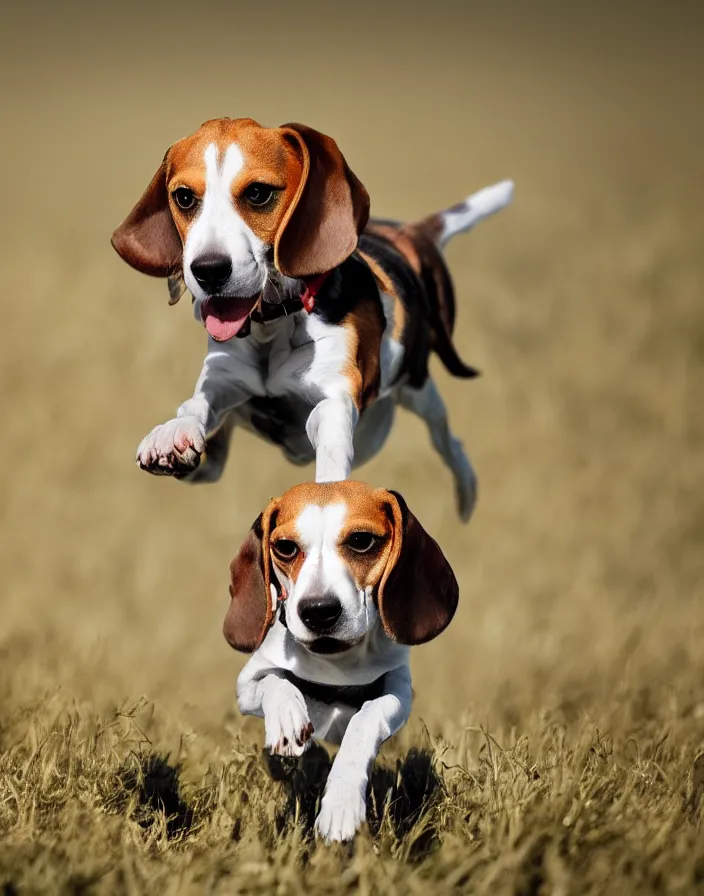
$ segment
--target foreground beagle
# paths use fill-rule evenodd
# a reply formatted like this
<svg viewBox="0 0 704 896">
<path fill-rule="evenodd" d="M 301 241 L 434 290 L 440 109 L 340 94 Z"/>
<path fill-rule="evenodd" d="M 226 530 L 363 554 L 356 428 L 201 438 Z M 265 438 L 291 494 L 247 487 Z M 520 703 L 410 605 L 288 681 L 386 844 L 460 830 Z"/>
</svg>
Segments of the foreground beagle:
<svg viewBox="0 0 704 896">
<path fill-rule="evenodd" d="M 475 475 L 460 443 L 451 433 L 444 404 L 428 372 L 429 354 L 435 350 L 450 374 L 471 378 L 477 371 L 463 363 L 452 342 L 455 308 L 451 281 L 440 250 L 449 239 L 509 203 L 514 185 L 507 181 L 480 191 L 456 206 L 411 225 L 369 219 L 369 196 L 332 139 L 299 123 L 268 129 L 247 118 L 206 121 L 196 133 L 172 145 L 141 199 L 113 235 L 112 244 L 123 259 L 142 273 L 169 278 L 170 304 L 176 303 L 187 286 L 192 294 L 195 316 L 208 331 L 208 352 L 192 398 L 180 405 L 175 418 L 155 428 L 140 444 L 136 457 L 143 470 L 196 480 L 217 480 L 224 466 L 234 425 L 243 426 L 281 447 L 288 460 L 301 465 L 316 460 L 316 482 L 347 479 L 353 466 L 369 460 L 382 446 L 392 426 L 395 404 L 400 404 L 425 420 L 435 447 L 454 475 L 460 516 L 468 520 L 475 500 Z"/>
<path fill-rule="evenodd" d="M 311 736 L 339 744 L 316 822 L 316 832 L 327 840 L 350 840 L 366 816 L 366 790 L 370 768 L 382 743 L 401 728 L 410 715 L 412 697 L 408 646 L 426 642 L 440 634 L 452 620 L 458 601 L 458 586 L 454 574 L 436 542 L 424 530 L 398 494 L 349 480 L 339 483 L 298 485 L 272 501 L 256 521 L 231 566 L 231 600 L 224 624 L 224 636 L 235 649 L 254 653 L 237 680 L 237 695 L 240 712 L 264 718 L 266 747 L 280 755 L 301 755 L 311 744 Z"/>
</svg>

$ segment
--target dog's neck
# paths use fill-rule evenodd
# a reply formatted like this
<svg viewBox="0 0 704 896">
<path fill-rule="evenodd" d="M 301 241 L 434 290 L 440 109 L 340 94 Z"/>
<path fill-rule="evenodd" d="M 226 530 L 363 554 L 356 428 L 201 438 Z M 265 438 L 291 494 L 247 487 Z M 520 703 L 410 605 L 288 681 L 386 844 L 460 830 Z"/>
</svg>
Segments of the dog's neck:
<svg viewBox="0 0 704 896">
<path fill-rule="evenodd" d="M 378 619 L 358 643 L 345 652 L 329 655 L 318 655 L 311 652 L 293 637 L 288 629 L 277 619 L 257 652 L 275 668 L 282 668 L 305 680 L 322 684 L 343 687 L 353 685 L 370 684 L 387 672 L 407 663 L 409 648 L 393 641 L 385 634 Z"/>
<path fill-rule="evenodd" d="M 285 276 L 281 273 L 271 264 L 269 264 L 267 278 L 262 295 L 262 302 L 270 304 L 277 304 L 286 299 L 290 300 L 299 298 L 305 290 L 305 285 L 303 281 Z"/>
</svg>

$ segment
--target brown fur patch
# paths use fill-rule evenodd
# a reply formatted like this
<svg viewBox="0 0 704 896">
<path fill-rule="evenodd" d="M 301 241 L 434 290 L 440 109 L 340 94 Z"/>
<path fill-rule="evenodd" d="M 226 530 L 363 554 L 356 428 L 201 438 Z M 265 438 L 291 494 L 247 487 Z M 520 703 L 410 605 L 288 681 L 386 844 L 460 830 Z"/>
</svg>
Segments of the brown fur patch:
<svg viewBox="0 0 704 896">
<path fill-rule="evenodd" d="M 172 191 L 180 186 L 189 187 L 201 200 L 205 191 L 205 150 L 214 143 L 218 149 L 218 159 L 222 160 L 230 145 L 236 144 L 243 154 L 243 165 L 230 186 L 234 207 L 254 233 L 266 244 L 273 245 L 286 213 L 297 192 L 302 174 L 302 164 L 280 128 L 265 128 L 252 119 L 217 119 L 205 123 L 192 135 L 181 140 L 172 146 L 167 156 L 167 188 L 172 216 L 183 241 L 196 216 L 190 212 L 181 210 L 171 198 Z M 246 188 L 254 182 L 265 183 L 280 190 L 271 203 L 261 208 L 252 207 L 243 195 Z"/>
<path fill-rule="evenodd" d="M 159 276 L 169 276 L 180 265 L 181 246 L 198 214 L 198 207 L 182 210 L 173 199 L 173 190 L 186 186 L 201 201 L 207 188 L 205 153 L 210 144 L 218 149 L 218 160 L 223 159 L 229 146 L 237 145 L 243 155 L 243 166 L 228 185 L 235 210 L 258 237 L 274 251 L 274 262 L 281 272 L 296 279 L 317 275 L 340 265 L 355 249 L 359 234 L 368 220 L 369 198 L 365 188 L 350 169 L 333 139 L 304 125 L 292 124 L 267 129 L 252 119 L 219 119 L 207 121 L 193 134 L 172 145 L 145 194 L 125 222 L 113 233 L 113 244 L 122 257 L 139 270 Z M 264 183 L 277 191 L 270 202 L 255 207 L 246 199 L 245 190 L 253 183 Z M 160 240 L 152 238 L 153 218 L 158 226 L 156 236 L 170 237 L 166 252 L 160 249 Z"/>
<path fill-rule="evenodd" d="M 404 331 L 406 322 L 406 313 L 403 303 L 394 283 L 382 266 L 372 257 L 366 253 L 359 251 L 359 255 L 369 267 L 376 279 L 381 292 L 387 295 L 393 300 L 394 306 L 394 323 L 392 333 L 392 338 L 398 342 L 402 341 Z"/>
<path fill-rule="evenodd" d="M 269 541 L 262 541 L 263 550 L 283 537 L 301 544 L 297 526 L 299 518 L 307 507 L 342 503 L 348 508 L 344 524 L 338 536 L 337 550 L 352 572 L 357 586 L 374 588 L 382 624 L 388 636 L 404 644 L 422 643 L 435 637 L 449 624 L 455 612 L 458 600 L 458 585 L 452 570 L 438 545 L 425 531 L 398 493 L 373 488 L 362 482 L 348 480 L 329 484 L 307 483 L 294 487 L 268 506 L 276 506 L 276 517 Z M 372 533 L 380 542 L 365 553 L 356 552 L 345 542 L 353 532 Z M 278 561 L 272 553 L 262 558 L 265 570 L 270 558 L 292 577 L 298 576 L 304 558 L 300 555 L 290 563 Z"/>
<path fill-rule="evenodd" d="M 350 393 L 357 407 L 360 412 L 377 397 L 380 383 L 380 359 L 381 343 L 385 323 L 377 302 L 365 297 L 360 299 L 352 310 L 344 317 L 342 324 L 348 335 L 348 357 L 342 371 L 350 384 Z"/>
<path fill-rule="evenodd" d="M 402 228 L 373 222 L 367 228 L 370 232 L 379 234 L 389 240 L 406 259 L 411 267 L 417 275 L 420 275 L 422 270 L 422 263 L 412 237 L 412 236 Z"/>
<path fill-rule="evenodd" d="M 362 482 L 349 480 L 336 483 L 306 483 L 292 488 L 279 499 L 276 526 L 271 535 L 271 544 L 281 539 L 290 539 L 300 545 L 300 536 L 296 524 L 303 511 L 310 505 L 324 506 L 343 502 L 348 508 L 347 516 L 339 537 L 340 553 L 351 568 L 359 587 L 376 587 L 386 569 L 392 544 L 393 525 L 385 508 L 389 494 L 385 489 L 375 489 Z M 382 540 L 377 548 L 365 554 L 358 554 L 343 545 L 352 532 L 368 532 L 377 536 Z M 300 552 L 292 562 L 284 562 L 272 553 L 272 560 L 283 572 L 295 581 L 306 556 Z"/>
</svg>

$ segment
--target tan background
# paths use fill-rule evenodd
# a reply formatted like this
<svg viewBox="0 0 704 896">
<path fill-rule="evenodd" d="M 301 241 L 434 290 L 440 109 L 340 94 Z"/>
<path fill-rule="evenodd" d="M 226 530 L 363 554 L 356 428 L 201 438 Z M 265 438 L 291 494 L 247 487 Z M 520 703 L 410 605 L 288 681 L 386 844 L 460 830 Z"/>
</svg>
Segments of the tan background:
<svg viewBox="0 0 704 896">
<path fill-rule="evenodd" d="M 170 416 L 193 387 L 206 343 L 187 302 L 168 309 L 165 286 L 124 266 L 109 245 L 109 234 L 137 199 L 169 144 L 214 115 L 252 116 L 269 125 L 297 119 L 333 135 L 371 194 L 374 213 L 410 219 L 453 203 L 478 187 L 507 176 L 516 182 L 515 206 L 450 245 L 449 258 L 459 297 L 458 345 L 485 374 L 473 384 L 438 375 L 455 430 L 465 442 L 480 476 L 480 504 L 468 528 L 456 524 L 449 478 L 418 422 L 402 413 L 382 455 L 360 472 L 370 482 L 399 489 L 448 554 L 461 582 L 461 609 L 445 636 L 412 654 L 418 713 L 433 730 L 455 738 L 461 724 L 523 724 L 537 713 L 576 707 L 618 725 L 620 693 L 651 686 L 651 700 L 701 701 L 704 425 L 700 399 L 704 356 L 702 292 L 702 20 L 695 4 L 433 3 L 418 8 L 408 4 L 215 4 L 25 5 L 3 24 L 0 255 L 5 310 L 0 331 L 2 644 L 0 698 L 8 712 L 58 690 L 67 706 L 76 698 L 99 708 L 146 695 L 172 726 L 210 745 L 221 739 L 242 658 L 229 651 L 219 631 L 227 600 L 227 564 L 266 499 L 312 474 L 287 465 L 275 450 L 240 432 L 221 484 L 195 488 L 141 474 L 134 465 L 134 448 L 147 429 Z"/>
</svg>

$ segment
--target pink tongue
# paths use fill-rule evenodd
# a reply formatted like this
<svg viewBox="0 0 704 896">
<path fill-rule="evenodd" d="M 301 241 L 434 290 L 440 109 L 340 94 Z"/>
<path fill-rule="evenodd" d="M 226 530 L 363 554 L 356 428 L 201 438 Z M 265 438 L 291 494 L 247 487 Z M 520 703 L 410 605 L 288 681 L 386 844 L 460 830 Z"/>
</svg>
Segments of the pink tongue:
<svg viewBox="0 0 704 896">
<path fill-rule="evenodd" d="M 208 332 L 213 339 L 220 342 L 229 340 L 235 336 L 243 326 L 258 300 L 258 296 L 250 298 L 209 298 L 202 303 L 201 314 L 204 324 Z"/>
</svg>

